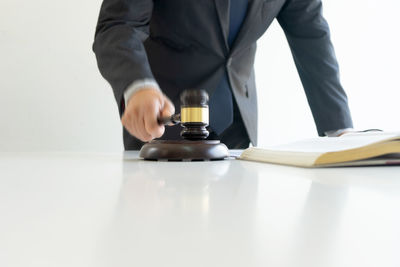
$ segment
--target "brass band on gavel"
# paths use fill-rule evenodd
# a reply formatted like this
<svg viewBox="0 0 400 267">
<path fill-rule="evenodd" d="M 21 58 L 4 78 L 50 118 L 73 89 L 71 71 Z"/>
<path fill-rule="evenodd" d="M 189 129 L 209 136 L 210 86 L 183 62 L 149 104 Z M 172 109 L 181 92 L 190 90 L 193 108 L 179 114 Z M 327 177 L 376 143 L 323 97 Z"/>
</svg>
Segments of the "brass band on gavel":
<svg viewBox="0 0 400 267">
<path fill-rule="evenodd" d="M 196 107 L 188 107 L 182 106 L 181 109 L 181 123 L 199 122 L 200 123 L 209 124 L 209 110 L 208 106 Z"/>
<path fill-rule="evenodd" d="M 184 139 L 191 140 L 198 140 L 205 139 L 209 136 L 209 132 L 206 128 L 209 123 L 208 93 L 204 90 L 200 90 L 192 89 L 190 90 L 185 90 L 181 95 L 181 125 L 184 129 L 181 131 L 181 135 Z"/>
</svg>

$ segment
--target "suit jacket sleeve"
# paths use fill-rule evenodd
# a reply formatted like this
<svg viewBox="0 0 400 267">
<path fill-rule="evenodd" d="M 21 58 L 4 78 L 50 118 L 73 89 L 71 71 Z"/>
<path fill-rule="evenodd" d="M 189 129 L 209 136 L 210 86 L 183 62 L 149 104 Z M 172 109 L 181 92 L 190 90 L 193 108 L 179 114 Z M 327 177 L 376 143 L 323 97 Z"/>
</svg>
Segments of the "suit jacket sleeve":
<svg viewBox="0 0 400 267">
<path fill-rule="evenodd" d="M 317 128 L 319 136 L 323 136 L 328 131 L 347 128 L 352 128 L 352 121 L 349 109 L 346 95 L 340 83 L 339 76 L 339 69 L 334 50 L 330 38 L 330 33 L 328 25 L 322 14 L 322 5 L 321 0 L 288 0 L 282 9 L 277 18 L 285 33 L 287 39 L 311 109 Z"/>
<path fill-rule="evenodd" d="M 153 9 L 153 0 L 103 0 L 97 25 L 93 47 L 93 51 L 95 52 L 99 69 L 102 75 L 111 85 L 120 110 L 120 114 L 122 114 L 123 96 L 125 89 L 133 82 L 140 79 L 154 79 L 147 57 L 143 42 L 148 36 L 149 23 Z"/>
</svg>

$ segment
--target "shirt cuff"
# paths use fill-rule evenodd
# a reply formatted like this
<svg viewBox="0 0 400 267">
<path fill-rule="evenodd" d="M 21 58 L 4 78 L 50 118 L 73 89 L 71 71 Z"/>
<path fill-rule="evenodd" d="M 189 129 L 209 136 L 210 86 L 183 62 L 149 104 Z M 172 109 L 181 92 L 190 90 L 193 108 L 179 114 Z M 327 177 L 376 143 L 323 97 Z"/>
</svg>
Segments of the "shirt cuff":
<svg viewBox="0 0 400 267">
<path fill-rule="evenodd" d="M 127 88 L 124 93 L 124 103 L 126 108 L 127 106 L 127 104 L 134 93 L 141 90 L 145 88 L 151 87 L 160 91 L 162 91 L 161 90 L 157 82 L 153 79 L 141 79 L 135 81 L 130 85 Z"/>
<path fill-rule="evenodd" d="M 345 129 L 341 129 L 328 131 L 325 132 L 325 135 L 329 137 L 337 137 L 344 133 L 345 131 L 349 131 L 354 129 L 352 128 L 343 128 Z"/>
</svg>

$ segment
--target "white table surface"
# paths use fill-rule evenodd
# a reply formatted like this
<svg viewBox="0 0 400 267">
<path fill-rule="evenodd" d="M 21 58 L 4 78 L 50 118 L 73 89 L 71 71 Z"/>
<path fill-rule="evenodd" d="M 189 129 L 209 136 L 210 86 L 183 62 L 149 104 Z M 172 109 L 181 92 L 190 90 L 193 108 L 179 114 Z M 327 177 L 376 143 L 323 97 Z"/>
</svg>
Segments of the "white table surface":
<svg viewBox="0 0 400 267">
<path fill-rule="evenodd" d="M 311 267 L 368 266 L 400 267 L 400 167 L 337 168 L 331 169 L 307 169 L 233 160 L 214 162 L 150 162 L 139 160 L 135 152 L 123 154 L 45 153 L 0 153 L 0 267 L 57 266 L 111 266 L 115 267 L 134 266 L 219 266 L 276 266 Z"/>
</svg>

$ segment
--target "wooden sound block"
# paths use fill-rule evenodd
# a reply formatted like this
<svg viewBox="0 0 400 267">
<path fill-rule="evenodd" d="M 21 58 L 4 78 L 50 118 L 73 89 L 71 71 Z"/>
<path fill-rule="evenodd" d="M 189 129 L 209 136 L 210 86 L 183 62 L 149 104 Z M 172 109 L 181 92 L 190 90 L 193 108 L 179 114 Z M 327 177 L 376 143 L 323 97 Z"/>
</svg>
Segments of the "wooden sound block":
<svg viewBox="0 0 400 267">
<path fill-rule="evenodd" d="M 170 160 L 174 161 L 187 160 L 191 161 L 196 160 L 222 160 L 230 155 L 227 147 L 222 143 L 218 140 L 201 140 L 197 141 L 181 140 L 154 140 L 144 145 L 140 151 L 139 156 L 147 160 Z"/>
</svg>

